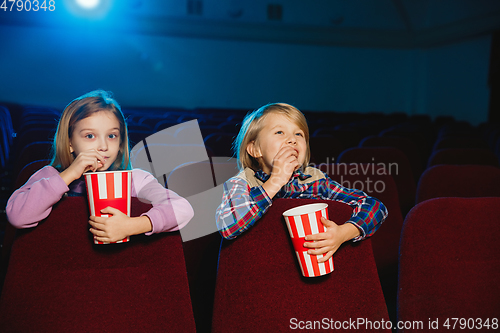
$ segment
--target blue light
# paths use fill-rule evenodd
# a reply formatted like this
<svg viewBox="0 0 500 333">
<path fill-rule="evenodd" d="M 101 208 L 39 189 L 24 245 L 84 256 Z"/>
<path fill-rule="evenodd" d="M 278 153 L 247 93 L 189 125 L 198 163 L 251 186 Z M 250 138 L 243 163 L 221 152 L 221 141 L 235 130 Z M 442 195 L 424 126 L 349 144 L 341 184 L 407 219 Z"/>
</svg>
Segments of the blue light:
<svg viewBox="0 0 500 333">
<path fill-rule="evenodd" d="M 100 20 L 105 18 L 110 10 L 112 5 L 113 0 L 64 0 L 65 4 L 67 8 L 71 13 L 77 17 L 84 18 L 91 20 Z"/>
<path fill-rule="evenodd" d="M 87 9 L 91 9 L 95 8 L 99 5 L 100 1 L 98 0 L 76 0 L 77 4 L 83 8 Z"/>
</svg>

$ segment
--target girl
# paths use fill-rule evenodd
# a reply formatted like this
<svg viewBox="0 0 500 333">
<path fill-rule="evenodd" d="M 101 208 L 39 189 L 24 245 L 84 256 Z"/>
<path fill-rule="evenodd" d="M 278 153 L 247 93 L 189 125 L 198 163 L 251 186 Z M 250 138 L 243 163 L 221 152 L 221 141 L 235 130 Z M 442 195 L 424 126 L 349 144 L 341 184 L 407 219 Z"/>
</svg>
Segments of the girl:
<svg viewBox="0 0 500 333">
<path fill-rule="evenodd" d="M 86 192 L 82 174 L 87 171 L 130 170 L 129 147 L 126 122 L 118 104 L 106 91 L 96 90 L 73 100 L 64 110 L 59 121 L 53 145 L 53 156 L 51 164 L 34 173 L 30 179 L 9 198 L 6 209 L 9 222 L 17 228 L 25 228 L 34 227 L 51 213 L 52 207 L 65 195 L 82 195 Z M 194 215 L 193 209 L 188 201 L 160 185 L 154 176 L 147 172 L 139 169 L 132 169 L 132 196 L 147 200 L 154 206 L 147 212 L 138 217 L 129 217 L 116 209 L 108 207 L 100 211 L 110 217 L 90 217 L 91 232 L 97 241 L 108 242 L 115 242 L 129 236 L 144 233 L 148 234 L 178 230 L 187 224 Z"/>
<path fill-rule="evenodd" d="M 310 154 L 309 147 L 309 131 L 305 117 L 299 110 L 288 104 L 279 103 L 266 105 L 246 116 L 233 146 L 240 170 L 239 174 L 225 182 L 222 202 L 216 213 L 216 221 L 223 238 L 233 239 L 248 229 L 265 214 L 271 205 L 273 198 L 314 198 L 341 201 L 353 207 L 353 214 L 345 224 L 338 225 L 332 221 L 321 218 L 327 232 L 306 236 L 304 246 L 311 249 L 307 253 L 315 255 L 324 254 L 317 262 L 323 262 L 328 260 L 344 242 L 352 239 L 358 241 L 372 235 L 386 218 L 388 213 L 384 205 L 376 199 L 368 196 L 362 191 L 346 188 L 329 178 L 326 174 L 315 168 L 308 167 Z"/>
</svg>

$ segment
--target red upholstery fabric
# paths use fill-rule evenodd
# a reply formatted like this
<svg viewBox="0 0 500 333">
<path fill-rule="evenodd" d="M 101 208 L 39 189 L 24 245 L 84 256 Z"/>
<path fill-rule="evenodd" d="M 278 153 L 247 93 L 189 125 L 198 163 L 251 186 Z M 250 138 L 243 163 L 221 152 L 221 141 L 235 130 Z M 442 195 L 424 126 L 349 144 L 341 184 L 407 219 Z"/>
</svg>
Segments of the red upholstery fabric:
<svg viewBox="0 0 500 333">
<path fill-rule="evenodd" d="M 214 307 L 212 332 L 274 332 L 289 331 L 292 318 L 305 321 L 320 321 L 324 318 L 340 321 L 346 321 L 364 318 L 373 321 L 389 320 L 369 240 L 353 244 L 344 244 L 334 256 L 335 271 L 325 276 L 314 278 L 306 278 L 302 276 L 282 214 L 287 209 L 309 203 L 325 202 L 329 204 L 329 217 L 341 224 L 350 217 L 353 209 L 342 203 L 309 199 L 276 199 L 264 217 L 249 230 L 235 240 L 224 242 L 220 255 Z"/>
<path fill-rule="evenodd" d="M 500 306 L 500 289 L 497 284 L 500 279 L 500 244 L 497 239 L 500 232 L 500 218 L 498 214 L 500 198 L 438 198 L 419 203 L 406 217 L 402 232 L 400 252 L 400 269 L 398 303 L 398 320 L 423 321 L 425 332 L 428 327 L 429 318 L 439 320 L 439 328 L 428 332 L 450 332 L 444 325 L 446 318 L 482 318 L 484 322 L 488 317 L 491 325 L 491 318 L 498 318 Z"/>
<path fill-rule="evenodd" d="M 492 151 L 488 149 L 462 148 L 448 148 L 439 150 L 433 152 L 429 159 L 428 163 L 428 167 L 441 164 L 451 164 L 462 165 L 466 164 L 489 165 L 500 167 L 498 159 Z"/>
<path fill-rule="evenodd" d="M 87 202 L 83 197 L 65 197 L 53 210 L 49 217 L 36 228 L 20 232 L 12 248 L 11 258 L 0 303 L 0 332 L 26 332 L 30 331 L 51 332 L 153 332 L 172 331 L 195 332 L 195 325 L 191 306 L 181 238 L 178 233 L 166 233 L 150 236 L 132 236 L 129 243 L 106 245 L 94 245 L 89 231 Z M 151 207 L 133 199 L 132 216 L 137 216 Z"/>
<path fill-rule="evenodd" d="M 422 175 L 418 185 L 416 202 L 419 203 L 429 199 L 441 197 L 477 197 L 500 196 L 500 168 L 487 165 L 437 165 L 427 169 Z"/>
<path fill-rule="evenodd" d="M 30 163 L 23 168 L 18 174 L 14 183 L 14 190 L 22 186 L 30 178 L 33 173 L 42 168 L 50 163 L 50 160 L 38 160 Z M 10 223 L 6 223 L 2 247 L 2 260 L 6 263 L 9 259 L 11 247 L 15 238 L 16 230 Z"/>
<path fill-rule="evenodd" d="M 389 147 L 359 147 L 346 150 L 339 156 L 338 163 L 374 163 L 378 165 L 382 164 L 386 166 L 387 171 L 394 179 L 397 186 L 402 215 L 404 216 L 414 205 L 416 189 L 416 185 L 410 164 L 403 152 L 395 148 Z"/>
</svg>

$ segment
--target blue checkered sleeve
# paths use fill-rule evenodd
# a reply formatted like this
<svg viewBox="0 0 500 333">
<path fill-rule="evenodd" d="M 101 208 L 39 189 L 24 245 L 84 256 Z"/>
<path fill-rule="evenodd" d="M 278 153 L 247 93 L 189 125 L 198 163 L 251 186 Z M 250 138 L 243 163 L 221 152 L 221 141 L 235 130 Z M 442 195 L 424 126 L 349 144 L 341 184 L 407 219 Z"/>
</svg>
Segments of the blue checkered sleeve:
<svg viewBox="0 0 500 333">
<path fill-rule="evenodd" d="M 353 240 L 358 241 L 373 235 L 383 222 L 388 215 L 387 209 L 382 202 L 375 198 L 367 195 L 366 193 L 360 190 L 347 188 L 334 181 L 325 174 L 326 178 L 321 180 L 317 184 L 317 191 L 323 196 L 331 200 L 339 201 L 345 203 L 353 208 L 353 213 L 350 219 L 345 223 L 352 223 L 360 229 L 361 234 Z"/>
<path fill-rule="evenodd" d="M 216 212 L 216 221 L 219 231 L 224 238 L 229 239 L 234 239 L 249 228 L 265 214 L 273 202 L 261 186 L 250 188 L 247 182 L 237 177 L 233 177 L 224 183 L 224 189 L 222 201 Z"/>
</svg>

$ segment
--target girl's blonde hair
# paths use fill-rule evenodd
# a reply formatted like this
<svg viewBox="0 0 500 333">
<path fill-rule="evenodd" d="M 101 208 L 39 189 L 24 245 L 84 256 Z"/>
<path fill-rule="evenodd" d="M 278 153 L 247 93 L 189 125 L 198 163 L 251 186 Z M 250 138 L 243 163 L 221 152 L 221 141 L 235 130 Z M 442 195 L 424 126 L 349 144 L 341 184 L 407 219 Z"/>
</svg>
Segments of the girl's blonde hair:
<svg viewBox="0 0 500 333">
<path fill-rule="evenodd" d="M 253 158 L 247 151 L 246 149 L 249 143 L 256 140 L 265 123 L 265 120 L 269 114 L 274 113 L 283 115 L 293 122 L 304 132 L 307 148 L 306 154 L 302 169 L 305 169 L 309 163 L 310 158 L 309 139 L 309 131 L 306 119 L 302 113 L 298 109 L 291 105 L 284 103 L 272 103 L 263 106 L 260 108 L 246 115 L 243 121 L 242 126 L 233 144 L 233 151 L 237 159 L 239 169 L 242 170 L 247 167 L 257 171 L 261 168 L 257 159 Z"/>
<path fill-rule="evenodd" d="M 103 111 L 112 112 L 116 117 L 120 125 L 120 148 L 116 159 L 108 170 L 131 170 L 129 151 L 129 146 L 127 126 L 124 116 L 118 103 L 111 97 L 111 93 L 101 90 L 95 90 L 77 98 L 67 105 L 61 115 L 57 128 L 52 147 L 52 158 L 51 165 L 60 171 L 62 171 L 69 167 L 75 158 L 70 151 L 70 140 L 77 123 L 81 120 L 91 116 L 95 113 Z"/>
</svg>

